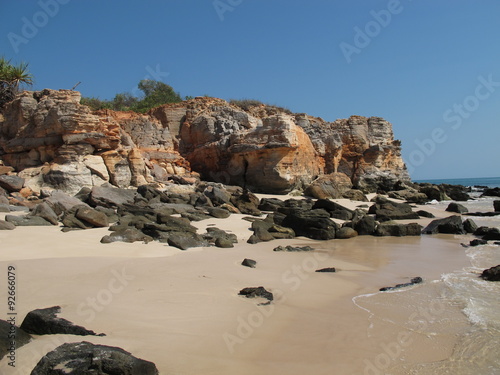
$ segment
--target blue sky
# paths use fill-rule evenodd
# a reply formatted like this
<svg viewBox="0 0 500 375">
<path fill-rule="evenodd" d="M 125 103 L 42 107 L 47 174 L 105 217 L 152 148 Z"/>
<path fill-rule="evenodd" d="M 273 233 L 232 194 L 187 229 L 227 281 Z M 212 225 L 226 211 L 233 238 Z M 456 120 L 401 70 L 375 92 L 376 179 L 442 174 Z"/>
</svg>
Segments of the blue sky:
<svg viewBox="0 0 500 375">
<path fill-rule="evenodd" d="M 36 80 L 34 88 L 70 89 L 81 80 L 78 88 L 83 95 L 111 99 L 116 93 L 136 90 L 137 83 L 143 78 L 158 78 L 171 85 L 184 96 L 208 95 L 223 98 L 253 98 L 331 120 L 357 115 L 384 117 L 393 124 L 395 136 L 403 142 L 403 155 L 414 179 L 500 176 L 500 42 L 500 2 L 496 0 L 467 1 L 461 0 L 354 0 L 350 1 L 304 0 L 175 0 L 160 1 L 76 0 L 4 1 L 0 2 L 0 54 L 15 61 L 28 61 Z"/>
</svg>

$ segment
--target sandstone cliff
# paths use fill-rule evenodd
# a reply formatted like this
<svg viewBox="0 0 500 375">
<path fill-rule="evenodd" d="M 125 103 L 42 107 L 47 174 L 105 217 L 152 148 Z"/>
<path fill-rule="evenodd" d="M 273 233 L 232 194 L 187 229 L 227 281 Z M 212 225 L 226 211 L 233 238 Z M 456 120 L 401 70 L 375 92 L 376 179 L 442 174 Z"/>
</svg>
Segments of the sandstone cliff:
<svg viewBox="0 0 500 375">
<path fill-rule="evenodd" d="M 353 116 L 348 119 L 331 122 L 303 114 L 291 114 L 278 108 L 261 105 L 244 110 L 220 99 L 200 98 L 156 108 L 144 115 L 131 112 L 116 112 L 108 110 L 93 112 L 87 107 L 80 104 L 80 92 L 65 90 L 44 90 L 37 92 L 24 92 L 7 105 L 0 120 L 0 158 L 5 165 L 12 166 L 26 181 L 24 185 L 37 192 L 44 187 L 76 192 L 82 187 L 101 185 L 108 182 L 119 187 L 136 186 L 152 182 L 165 182 L 173 176 L 197 176 L 198 172 L 203 179 L 243 186 L 257 192 L 285 193 L 295 189 L 304 189 L 313 183 L 333 185 L 340 193 L 353 186 L 370 192 L 380 188 L 388 189 L 398 180 L 410 180 L 400 154 L 400 142 L 394 140 L 391 124 L 381 118 Z"/>
</svg>

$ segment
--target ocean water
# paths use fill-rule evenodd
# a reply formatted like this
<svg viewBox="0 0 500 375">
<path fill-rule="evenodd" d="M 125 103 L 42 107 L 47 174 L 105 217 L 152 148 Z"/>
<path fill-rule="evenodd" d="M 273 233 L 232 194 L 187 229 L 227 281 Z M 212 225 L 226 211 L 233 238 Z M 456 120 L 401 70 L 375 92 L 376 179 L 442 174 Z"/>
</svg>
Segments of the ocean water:
<svg viewBox="0 0 500 375">
<path fill-rule="evenodd" d="M 371 321 L 373 332 L 382 331 L 387 325 L 400 327 L 410 333 L 413 343 L 420 342 L 420 349 L 427 347 L 429 352 L 436 352 L 436 359 L 430 359 L 433 355 L 427 355 L 427 360 L 421 361 L 411 356 L 413 348 L 410 344 L 407 350 L 408 360 L 393 359 L 386 367 L 381 356 L 378 368 L 372 366 L 365 374 L 420 375 L 448 374 L 459 375 L 469 375 L 473 374 L 490 375 L 500 374 L 500 282 L 485 281 L 479 277 L 483 270 L 500 264 L 500 245 L 495 245 L 492 240 L 486 245 L 465 248 L 459 245 L 475 236 L 456 236 L 457 244 L 457 251 L 464 251 L 470 262 L 470 266 L 441 275 L 440 279 L 430 280 L 416 286 L 387 293 L 379 293 L 355 297 L 354 303 L 365 310 L 374 312 Z M 492 211 L 494 198 L 488 197 L 463 203 L 471 212 Z M 471 217 L 479 226 L 484 225 L 500 228 L 500 216 L 493 217 Z M 408 316 L 400 318 L 392 315 L 389 322 L 387 311 L 382 309 L 395 304 L 408 310 Z M 440 351 L 444 346 L 439 343 L 454 341 L 452 352 L 439 355 Z M 401 350 L 400 358 L 404 357 L 404 349 L 392 343 L 386 353 L 396 353 L 395 347 Z M 446 205 L 450 202 L 440 202 L 439 205 Z M 414 319 L 408 319 L 413 313 Z"/>
<path fill-rule="evenodd" d="M 487 186 L 491 188 L 496 187 L 500 187 L 500 177 L 486 177 L 484 178 L 472 178 L 450 179 L 441 179 L 419 180 L 415 180 L 415 182 L 428 182 L 434 184 L 443 184 L 441 183 L 454 185 L 473 186 Z"/>
</svg>

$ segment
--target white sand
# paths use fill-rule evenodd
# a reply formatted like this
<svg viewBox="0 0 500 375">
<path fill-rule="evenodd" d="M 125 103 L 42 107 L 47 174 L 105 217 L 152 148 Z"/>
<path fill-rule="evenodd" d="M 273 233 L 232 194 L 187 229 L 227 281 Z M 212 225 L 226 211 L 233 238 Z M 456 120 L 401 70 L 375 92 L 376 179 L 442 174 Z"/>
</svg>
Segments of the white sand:
<svg viewBox="0 0 500 375">
<path fill-rule="evenodd" d="M 370 314 L 353 303 L 352 298 L 360 294 L 376 292 L 380 287 L 408 281 L 408 277 L 421 276 L 427 280 L 438 279 L 441 274 L 467 265 L 468 261 L 458 243 L 465 240 L 459 236 L 387 238 L 364 236 L 348 240 L 317 241 L 301 238 L 249 245 L 245 241 L 250 235 L 250 223 L 240 219 L 245 215 L 233 215 L 227 219 L 212 219 L 195 223 L 201 233 L 211 224 L 236 234 L 240 243 L 233 249 L 200 248 L 183 251 L 156 242 L 128 244 L 124 243 L 100 244 L 99 239 L 108 232 L 106 228 L 62 233 L 58 227 L 19 227 L 12 231 L 0 231 L 0 276 L 10 263 L 16 265 L 18 278 L 18 323 L 32 309 L 61 305 L 61 316 L 94 331 L 106 333 L 107 337 L 47 336 L 38 338 L 16 352 L 18 366 L 14 372 L 5 359 L 0 362 L 0 374 L 29 374 L 42 355 L 64 342 L 83 340 L 121 347 L 136 356 L 154 362 L 162 374 L 362 374 L 367 359 L 376 357 L 385 336 L 370 337 Z M 262 285 L 275 294 L 275 300 L 270 306 L 258 306 L 259 301 L 238 296 L 240 288 Z M 304 253 L 272 252 L 273 247 L 286 244 L 314 246 L 317 251 Z M 258 261 L 257 268 L 252 269 L 239 265 L 245 257 Z M 336 267 L 339 272 L 331 274 L 313 272 L 322 267 Z M 363 203 L 337 199 L 340 204 L 353 208 Z M 0 280 L 0 295 L 5 296 L 6 279 Z M 387 327 L 387 338 L 396 332 L 399 327 Z M 420 219 L 423 226 L 432 219 Z M 436 216 L 449 216 L 435 210 Z M 391 313 L 398 315 L 398 305 Z M 403 320 L 408 312 L 401 310 Z M 452 338 L 446 344 L 452 346 Z"/>
</svg>

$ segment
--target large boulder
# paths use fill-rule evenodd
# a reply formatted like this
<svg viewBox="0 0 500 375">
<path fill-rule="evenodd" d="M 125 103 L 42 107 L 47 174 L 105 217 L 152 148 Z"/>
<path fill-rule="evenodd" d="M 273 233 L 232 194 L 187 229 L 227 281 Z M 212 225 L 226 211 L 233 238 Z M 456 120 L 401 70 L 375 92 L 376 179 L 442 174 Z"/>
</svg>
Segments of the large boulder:
<svg viewBox="0 0 500 375">
<path fill-rule="evenodd" d="M 25 216 L 6 215 L 5 217 L 5 221 L 9 222 L 15 225 L 16 226 L 51 226 L 52 224 L 48 221 L 41 217 L 37 216 L 23 215 Z"/>
<path fill-rule="evenodd" d="M 81 375 L 85 374 L 98 375 L 158 375 L 158 371 L 154 363 L 139 359 L 133 356 L 128 352 L 120 348 L 93 344 L 89 342 L 79 342 L 75 343 L 65 343 L 47 354 L 40 360 L 31 373 L 31 375 Z"/>
<path fill-rule="evenodd" d="M 353 211 L 337 203 L 327 199 L 318 199 L 313 206 L 313 209 L 324 209 L 329 212 L 331 217 L 342 220 L 351 220 L 353 217 Z"/>
<path fill-rule="evenodd" d="M 422 233 L 427 234 L 436 234 L 440 233 L 451 234 L 464 234 L 466 233 L 460 216 L 454 215 L 449 217 L 441 219 L 433 220 L 428 226 L 423 229 Z"/>
<path fill-rule="evenodd" d="M 80 205 L 84 204 L 79 198 L 73 197 L 69 195 L 64 192 L 56 190 L 51 193 L 51 194 L 45 201 L 55 213 L 56 215 L 60 215 L 76 206 L 80 206 Z"/>
<path fill-rule="evenodd" d="M 377 196 L 375 204 L 371 206 L 368 212 L 376 215 L 376 219 L 380 221 L 399 220 L 410 220 L 419 219 L 419 215 L 415 212 L 412 211 L 412 207 L 408 204 L 404 203 L 397 203 L 389 200 L 380 196 Z"/>
<path fill-rule="evenodd" d="M 352 189 L 352 181 L 346 174 L 342 173 L 331 173 L 333 174 L 324 175 L 319 177 L 315 180 L 305 189 L 304 194 L 310 196 L 314 198 L 322 199 L 326 199 L 333 198 L 333 199 L 342 198 L 343 194 Z"/>
<path fill-rule="evenodd" d="M 481 279 L 482 278 L 489 281 L 500 281 L 500 265 L 498 265 L 493 267 L 492 267 L 483 271 L 481 275 Z"/>
<path fill-rule="evenodd" d="M 31 213 L 32 216 L 37 216 L 41 217 L 49 222 L 54 225 L 58 225 L 58 216 L 47 202 L 43 202 L 34 207 L 34 208 Z"/>
<path fill-rule="evenodd" d="M 460 204 L 455 202 L 451 202 L 446 209 L 446 211 L 451 212 L 460 213 L 458 214 L 467 213 L 468 211 L 468 209 L 464 206 Z"/>
<path fill-rule="evenodd" d="M 0 175 L 0 187 L 4 188 L 6 191 L 11 192 L 16 192 L 20 191 L 23 187 L 25 182 L 24 178 L 19 177 L 14 175 Z"/>
<path fill-rule="evenodd" d="M 284 218 L 282 225 L 286 227 L 292 228 L 297 236 L 304 236 L 312 239 L 323 240 L 327 240 L 334 239 L 336 232 L 339 228 L 337 224 L 331 220 L 328 212 L 321 209 L 314 209 L 316 210 L 305 211 L 299 210 L 288 215 Z"/>
<path fill-rule="evenodd" d="M 20 328 L 26 332 L 32 334 L 40 335 L 53 334 L 68 334 L 85 336 L 90 335 L 97 335 L 96 333 L 83 327 L 76 325 L 66 319 L 56 316 L 62 311 L 58 305 L 50 308 L 38 309 L 34 310 L 28 313 L 21 324 Z"/>
<path fill-rule="evenodd" d="M 365 215 L 353 221 L 353 229 L 355 229 L 359 236 L 360 235 L 373 235 L 375 231 L 376 227 L 376 223 L 375 219 L 371 216 L 367 215 Z"/>
<path fill-rule="evenodd" d="M 109 221 L 108 216 L 104 213 L 92 208 L 88 207 L 79 207 L 75 214 L 76 218 L 88 223 L 94 227 L 105 227 L 109 226 Z"/>
<path fill-rule="evenodd" d="M 134 199 L 136 195 L 136 191 L 131 189 L 126 189 L 111 187 L 97 186 L 93 186 L 89 199 L 92 206 L 101 206 L 111 208 L 115 208 L 128 203 L 130 204 L 134 202 Z"/>
<path fill-rule="evenodd" d="M 421 236 L 422 226 L 416 223 L 402 224 L 391 222 L 384 222 L 377 226 L 375 231 L 375 235 L 380 236 L 395 236 L 399 237 L 404 236 Z"/>
</svg>

